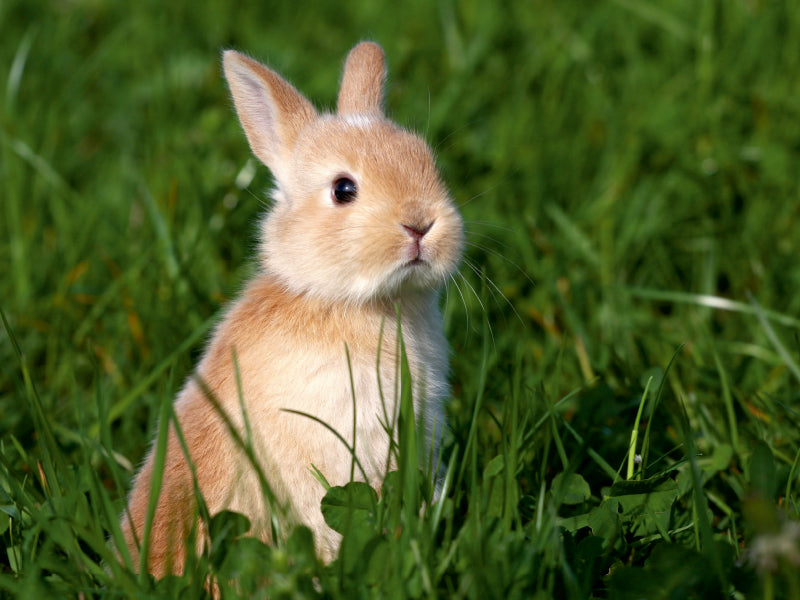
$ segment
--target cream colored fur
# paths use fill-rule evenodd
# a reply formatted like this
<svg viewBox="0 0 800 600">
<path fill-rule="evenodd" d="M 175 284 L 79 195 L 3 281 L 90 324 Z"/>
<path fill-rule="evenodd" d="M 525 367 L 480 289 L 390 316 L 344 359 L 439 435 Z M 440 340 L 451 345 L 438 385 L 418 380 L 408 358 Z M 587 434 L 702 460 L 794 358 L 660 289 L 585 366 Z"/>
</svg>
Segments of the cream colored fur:
<svg viewBox="0 0 800 600">
<path fill-rule="evenodd" d="M 430 151 L 421 139 L 384 119 L 382 105 L 385 70 L 382 49 L 366 41 L 350 51 L 344 70 L 336 114 L 320 114 L 293 87 L 270 69 L 232 50 L 224 54 L 224 66 L 238 114 L 253 152 L 269 167 L 275 178 L 274 204 L 262 223 L 261 269 L 217 327 L 195 372 L 175 401 L 175 410 L 204 499 L 212 515 L 227 508 L 249 516 L 252 534 L 270 542 L 270 511 L 253 467 L 208 396 L 212 394 L 243 439 L 247 437 L 247 420 L 256 457 L 283 511 L 286 523 L 303 523 L 312 529 L 320 558 L 331 560 L 338 549 L 338 535 L 325 524 L 319 506 L 325 490 L 310 471 L 313 464 L 333 486 L 346 484 L 351 474 L 351 452 L 322 424 L 284 409 L 312 414 L 354 444 L 369 483 L 379 489 L 389 461 L 389 427 L 396 416 L 397 360 L 396 305 L 401 306 L 402 331 L 411 369 L 417 420 L 428 433 L 444 425 L 443 403 L 447 395 L 447 352 L 438 305 L 438 291 L 457 266 L 463 245 L 461 220 L 438 176 Z M 197 546 L 203 543 L 203 527 L 198 523 L 192 474 L 174 431 L 170 429 L 164 474 L 147 555 L 149 571 L 158 576 L 182 571 L 187 551 L 187 534 L 197 526 Z M 153 450 L 136 476 L 122 524 L 129 550 L 138 561 L 150 493 L 153 464 Z M 357 197 L 350 203 L 336 203 L 331 190 L 338 178 L 348 177 L 357 185 Z M 355 397 L 357 431 L 353 433 L 353 393 Z M 241 385 L 238 389 L 234 355 Z"/>
</svg>

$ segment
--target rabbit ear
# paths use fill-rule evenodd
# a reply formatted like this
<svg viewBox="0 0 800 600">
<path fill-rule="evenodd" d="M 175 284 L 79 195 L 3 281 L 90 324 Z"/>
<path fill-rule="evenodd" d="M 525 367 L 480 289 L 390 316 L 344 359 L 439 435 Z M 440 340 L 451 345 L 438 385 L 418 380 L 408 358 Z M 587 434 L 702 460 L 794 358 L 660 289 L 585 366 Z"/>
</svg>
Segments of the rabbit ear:
<svg viewBox="0 0 800 600">
<path fill-rule="evenodd" d="M 385 67 L 384 52 L 378 44 L 371 42 L 362 42 L 354 47 L 350 52 L 345 63 L 338 99 L 337 109 L 339 114 L 370 113 L 383 115 L 383 106 L 384 84 L 386 73 Z"/>
<path fill-rule="evenodd" d="M 300 130 L 316 118 L 317 114 L 311 103 L 290 84 L 274 72 L 256 61 L 229 49 L 223 53 L 224 72 L 230 88 L 238 115 L 252 151 L 272 172 L 279 183 L 285 181 L 290 172 L 289 156 Z"/>
</svg>

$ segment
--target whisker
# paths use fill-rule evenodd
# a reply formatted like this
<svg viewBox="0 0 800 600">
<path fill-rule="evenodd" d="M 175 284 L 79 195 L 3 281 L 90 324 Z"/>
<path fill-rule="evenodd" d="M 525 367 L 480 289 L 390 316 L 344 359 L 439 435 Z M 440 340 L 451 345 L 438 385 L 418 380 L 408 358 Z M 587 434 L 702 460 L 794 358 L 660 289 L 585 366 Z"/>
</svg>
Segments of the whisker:
<svg viewBox="0 0 800 600">
<path fill-rule="evenodd" d="M 516 230 L 514 228 L 496 223 L 486 221 L 466 220 L 465 219 L 464 224 L 467 225 L 471 224 L 484 226 L 489 227 L 494 227 L 494 228 L 509 232 L 513 232 Z M 467 230 L 471 233 L 474 231 Z"/>
<path fill-rule="evenodd" d="M 491 187 L 473 196 L 467 200 L 462 203 L 458 204 L 458 208 L 462 208 L 470 203 L 475 200 L 487 194 L 492 191 L 498 188 L 500 184 L 499 182 Z"/>
<path fill-rule="evenodd" d="M 460 287 L 454 275 L 455 274 L 450 274 L 449 277 L 453 283 L 462 301 L 462 305 L 464 306 L 466 321 L 464 344 L 466 345 L 468 338 L 467 338 L 469 330 L 469 313 L 464 296 Z"/>
<path fill-rule="evenodd" d="M 495 190 L 502 184 L 510 181 L 512 176 L 518 174 L 521 170 L 516 168 L 515 170 L 502 177 L 497 180 L 496 184 L 485 190 L 473 196 L 468 200 L 458 205 L 460 207 L 465 206 L 470 203 L 474 200 L 480 197 L 485 195 L 490 192 Z"/>
<path fill-rule="evenodd" d="M 433 147 L 436 154 L 442 148 L 444 143 L 447 141 L 457 133 L 470 129 L 480 122 L 480 119 L 476 119 L 467 122 L 453 130 L 442 139 L 436 143 Z"/>
<path fill-rule="evenodd" d="M 430 131 L 431 107 L 431 97 L 430 86 L 427 91 L 428 93 L 428 107 L 426 123 L 425 128 L 425 136 L 424 134 L 425 139 L 429 139 Z"/>
<path fill-rule="evenodd" d="M 490 240 L 504 247 L 509 247 L 505 243 L 499 240 L 492 235 L 468 230 L 467 232 L 468 236 L 466 237 L 479 237 Z"/>
<path fill-rule="evenodd" d="M 478 302 L 482 310 L 484 315 L 487 319 L 488 328 L 492 342 L 493 347 L 497 348 L 496 347 L 493 331 L 491 325 L 488 321 L 488 312 L 483 302 L 478 294 L 474 288 L 462 273 L 459 274 L 462 280 L 470 289 Z"/>
<path fill-rule="evenodd" d="M 492 248 L 473 242 L 466 242 L 467 245 L 483 251 L 505 262 L 513 267 L 532 285 L 536 285 L 532 278 L 518 264 L 503 254 Z"/>
<path fill-rule="evenodd" d="M 520 315 L 513 304 L 508 298 L 500 289 L 495 282 L 482 271 L 478 269 L 476 265 L 470 261 L 465 259 L 464 262 L 476 275 L 487 282 L 490 286 L 489 290 L 496 302 L 496 294 L 498 294 L 505 302 L 512 311 L 516 317 L 524 327 L 526 326 L 525 322 Z"/>
</svg>

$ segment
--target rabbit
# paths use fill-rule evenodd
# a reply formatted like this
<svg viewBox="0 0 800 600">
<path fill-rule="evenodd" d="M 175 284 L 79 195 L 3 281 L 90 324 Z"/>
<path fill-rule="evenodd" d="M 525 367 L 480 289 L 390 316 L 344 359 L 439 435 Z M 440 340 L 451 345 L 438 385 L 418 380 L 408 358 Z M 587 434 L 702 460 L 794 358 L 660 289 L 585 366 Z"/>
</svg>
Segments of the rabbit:
<svg viewBox="0 0 800 600">
<path fill-rule="evenodd" d="M 241 513 L 250 519 L 249 534 L 273 544 L 271 518 L 278 513 L 262 492 L 259 468 L 278 504 L 284 506 L 287 528 L 300 523 L 311 530 L 319 559 L 329 563 L 336 555 L 341 537 L 326 525 L 320 507 L 325 489 L 313 472 L 314 468 L 332 485 L 343 485 L 351 479 L 352 452 L 333 431 L 353 447 L 363 470 L 355 468 L 355 477 L 379 489 L 388 468 L 392 468 L 389 425 L 398 411 L 398 316 L 410 368 L 416 420 L 437 453 L 448 389 L 448 354 L 439 302 L 441 288 L 458 267 L 463 247 L 463 222 L 437 171 L 431 151 L 421 138 L 384 117 L 385 57 L 380 45 L 363 41 L 350 50 L 344 66 L 335 114 L 320 114 L 305 97 L 273 70 L 231 49 L 223 53 L 224 71 L 237 113 L 253 154 L 269 168 L 274 178 L 273 203 L 261 223 L 258 271 L 216 326 L 196 369 L 174 401 L 174 412 L 186 449 L 170 423 L 162 484 L 151 526 L 145 564 L 155 577 L 182 573 L 188 553 L 201 551 L 205 533 L 198 515 L 197 488 L 211 515 L 227 509 Z M 138 566 L 154 471 L 154 447 L 135 477 L 121 525 L 134 564 Z M 237 442 L 232 431 L 252 443 L 252 460 Z"/>
</svg>

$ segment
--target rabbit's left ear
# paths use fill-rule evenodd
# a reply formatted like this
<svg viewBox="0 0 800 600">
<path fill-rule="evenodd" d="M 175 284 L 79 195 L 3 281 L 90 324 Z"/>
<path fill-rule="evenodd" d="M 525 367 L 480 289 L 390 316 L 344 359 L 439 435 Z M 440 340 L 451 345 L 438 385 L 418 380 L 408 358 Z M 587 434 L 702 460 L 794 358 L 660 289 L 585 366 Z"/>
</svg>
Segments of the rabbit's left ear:
<svg viewBox="0 0 800 600">
<path fill-rule="evenodd" d="M 284 185 L 293 172 L 291 154 L 300 131 L 316 118 L 317 114 L 311 103 L 290 84 L 269 68 L 235 51 L 228 50 L 223 53 L 223 65 L 239 118 L 253 152 L 271 171 L 280 185 Z"/>
<path fill-rule="evenodd" d="M 366 114 L 383 115 L 384 84 L 386 75 L 384 53 L 381 47 L 373 42 L 361 42 L 352 49 L 348 55 L 343 72 L 337 106 L 338 114 Z"/>
</svg>

